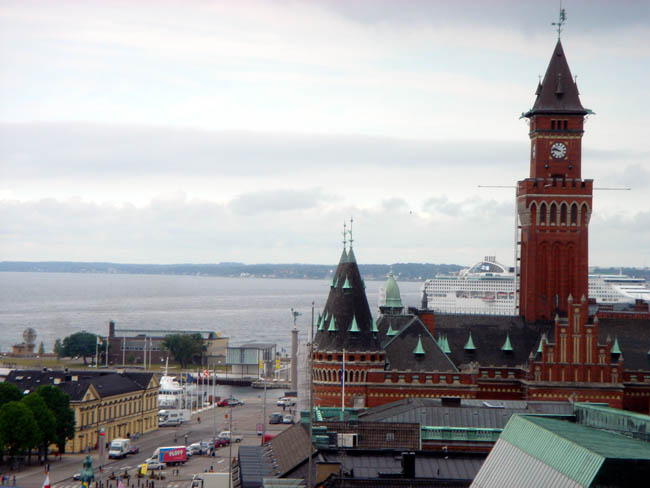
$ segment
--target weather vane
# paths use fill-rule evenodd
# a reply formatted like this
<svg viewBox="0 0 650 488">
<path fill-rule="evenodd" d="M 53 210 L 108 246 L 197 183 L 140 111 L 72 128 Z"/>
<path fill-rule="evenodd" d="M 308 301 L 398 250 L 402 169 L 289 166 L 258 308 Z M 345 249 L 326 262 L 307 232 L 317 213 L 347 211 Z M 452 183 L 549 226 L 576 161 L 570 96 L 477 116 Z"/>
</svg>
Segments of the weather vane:
<svg viewBox="0 0 650 488">
<path fill-rule="evenodd" d="M 557 26 L 558 37 L 558 41 L 561 37 L 562 27 L 566 21 L 566 13 L 564 8 L 561 8 L 560 9 L 559 19 L 558 22 L 554 22 L 550 25 Z M 560 2 L 560 7 L 561 7 L 561 3 Z"/>
</svg>

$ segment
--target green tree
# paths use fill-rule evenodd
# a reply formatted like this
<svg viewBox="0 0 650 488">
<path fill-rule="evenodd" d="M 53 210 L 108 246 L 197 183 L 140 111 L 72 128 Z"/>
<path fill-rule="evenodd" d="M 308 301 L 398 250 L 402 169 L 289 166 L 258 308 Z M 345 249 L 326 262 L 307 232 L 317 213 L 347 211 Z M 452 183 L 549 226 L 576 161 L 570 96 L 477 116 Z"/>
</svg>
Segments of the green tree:
<svg viewBox="0 0 650 488">
<path fill-rule="evenodd" d="M 37 423 L 31 410 L 24 403 L 17 401 L 12 401 L 3 405 L 0 409 L 0 441 L 2 445 L 7 447 L 12 458 L 18 453 L 24 450 L 32 449 L 38 445 L 40 435 Z"/>
<path fill-rule="evenodd" d="M 53 351 L 57 356 L 57 358 L 59 358 L 63 357 L 63 345 L 61 339 L 57 338 L 54 344 Z"/>
<path fill-rule="evenodd" d="M 56 440 L 56 419 L 53 413 L 48 407 L 43 397 L 36 392 L 32 392 L 21 400 L 31 411 L 38 426 L 39 432 L 39 442 L 41 454 L 47 463 L 47 456 L 48 446 Z"/>
<path fill-rule="evenodd" d="M 178 363 L 179 362 L 182 368 L 186 367 L 188 363 L 192 362 L 200 358 L 203 351 L 203 341 L 200 334 L 172 334 L 166 336 L 162 344 L 162 347 L 170 352 Z"/>
<path fill-rule="evenodd" d="M 0 406 L 12 401 L 20 401 L 23 395 L 19 388 L 15 384 L 11 383 L 5 381 L 5 382 L 0 383 Z"/>
<path fill-rule="evenodd" d="M 45 352 L 44 342 L 40 342 L 38 352 L 39 355 L 43 355 Z"/>
<path fill-rule="evenodd" d="M 84 331 L 75 333 L 63 339 L 62 355 L 66 357 L 72 357 L 79 356 L 83 358 L 85 364 L 87 364 L 86 358 L 95 356 L 97 340 L 97 335 Z"/>
<path fill-rule="evenodd" d="M 75 423 L 74 412 L 70 405 L 70 396 L 60 388 L 52 385 L 45 385 L 37 388 L 36 393 L 42 397 L 50 411 L 53 413 L 56 420 L 56 431 L 54 441 L 57 445 L 61 453 L 65 453 L 65 448 L 66 440 L 74 438 L 75 428 Z"/>
</svg>

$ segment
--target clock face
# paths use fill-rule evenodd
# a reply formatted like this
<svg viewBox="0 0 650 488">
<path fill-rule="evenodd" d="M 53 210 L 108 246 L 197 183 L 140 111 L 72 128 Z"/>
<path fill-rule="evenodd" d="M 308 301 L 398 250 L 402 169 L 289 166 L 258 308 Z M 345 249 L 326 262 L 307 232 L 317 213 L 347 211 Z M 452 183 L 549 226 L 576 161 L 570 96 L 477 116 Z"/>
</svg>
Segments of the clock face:
<svg viewBox="0 0 650 488">
<path fill-rule="evenodd" d="M 551 156 L 555 159 L 561 159 L 565 157 L 567 153 L 567 147 L 564 143 L 560 142 L 556 142 L 551 146 L 550 151 Z"/>
</svg>

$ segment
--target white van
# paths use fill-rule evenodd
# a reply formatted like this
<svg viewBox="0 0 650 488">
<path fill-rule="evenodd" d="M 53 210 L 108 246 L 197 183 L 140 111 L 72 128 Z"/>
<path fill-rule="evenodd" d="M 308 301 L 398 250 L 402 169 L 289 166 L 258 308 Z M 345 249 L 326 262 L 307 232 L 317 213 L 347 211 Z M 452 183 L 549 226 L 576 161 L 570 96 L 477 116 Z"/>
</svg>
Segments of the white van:
<svg viewBox="0 0 650 488">
<path fill-rule="evenodd" d="M 129 454 L 130 448 L 130 440 L 123 438 L 117 438 L 112 441 L 110 445 L 108 455 L 109 459 L 120 458 L 125 458 Z"/>
</svg>

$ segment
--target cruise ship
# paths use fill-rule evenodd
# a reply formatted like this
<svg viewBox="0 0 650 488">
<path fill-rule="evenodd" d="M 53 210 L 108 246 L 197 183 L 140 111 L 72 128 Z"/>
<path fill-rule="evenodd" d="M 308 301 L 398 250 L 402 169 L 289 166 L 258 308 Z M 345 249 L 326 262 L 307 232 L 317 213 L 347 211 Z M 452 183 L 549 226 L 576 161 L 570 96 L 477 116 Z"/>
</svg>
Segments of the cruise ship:
<svg viewBox="0 0 650 488">
<path fill-rule="evenodd" d="M 503 315 L 516 315 L 516 290 L 514 269 L 499 263 L 494 256 L 488 256 L 471 267 L 462 270 L 456 274 L 446 275 L 439 275 L 432 279 L 426 280 L 423 286 L 423 299 L 428 309 L 444 313 Z M 589 275 L 589 297 L 595 299 L 598 304 L 633 304 L 638 298 L 650 302 L 650 289 L 645 279 L 631 277 L 624 275 L 594 275 Z"/>
</svg>

